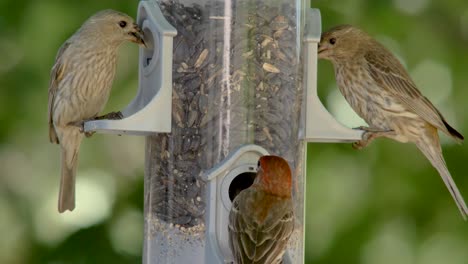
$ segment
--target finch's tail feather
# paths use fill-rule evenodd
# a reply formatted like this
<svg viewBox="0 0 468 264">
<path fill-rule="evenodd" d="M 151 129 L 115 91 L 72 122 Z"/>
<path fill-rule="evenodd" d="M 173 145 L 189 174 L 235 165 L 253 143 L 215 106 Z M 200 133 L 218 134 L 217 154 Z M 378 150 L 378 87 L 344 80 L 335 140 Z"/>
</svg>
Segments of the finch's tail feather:
<svg viewBox="0 0 468 264">
<path fill-rule="evenodd" d="M 76 163 L 70 167 L 62 161 L 61 176 L 59 196 L 58 205 L 58 210 L 61 214 L 67 210 L 73 211 L 75 207 L 75 185 L 76 167 Z"/>
<path fill-rule="evenodd" d="M 461 213 L 464 220 L 467 220 L 468 212 L 468 208 L 465 202 L 463 197 L 459 191 L 447 167 L 444 159 L 442 153 L 437 132 L 435 132 L 435 135 L 430 138 L 426 138 L 421 142 L 416 143 L 417 146 L 426 157 L 436 169 L 439 173 L 441 177 L 452 196 L 457 206 Z"/>
<path fill-rule="evenodd" d="M 78 155 L 79 149 L 83 136 L 74 128 L 66 128 L 61 138 L 61 177 L 59 194 L 58 205 L 58 210 L 61 214 L 67 210 L 73 211 L 75 207 L 75 180 L 76 172 L 78 161 Z"/>
<path fill-rule="evenodd" d="M 457 130 L 452 127 L 444 120 L 443 121 L 443 122 L 451 136 L 458 142 L 456 143 L 462 143 L 462 142 L 464 139 L 463 135 L 457 131 Z"/>
</svg>

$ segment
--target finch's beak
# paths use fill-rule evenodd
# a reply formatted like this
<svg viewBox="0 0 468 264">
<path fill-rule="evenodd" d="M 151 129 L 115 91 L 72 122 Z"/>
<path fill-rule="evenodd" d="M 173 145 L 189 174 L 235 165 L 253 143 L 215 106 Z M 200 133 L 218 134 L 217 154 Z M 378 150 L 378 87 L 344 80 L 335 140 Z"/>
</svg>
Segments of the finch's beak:
<svg viewBox="0 0 468 264">
<path fill-rule="evenodd" d="M 144 34 L 143 32 L 137 24 L 134 24 L 133 27 L 132 31 L 129 33 L 131 36 L 131 41 L 140 45 L 146 47 L 146 44 L 144 40 Z"/>
<path fill-rule="evenodd" d="M 324 54 L 323 54 L 325 50 L 326 52 L 327 48 L 325 45 L 321 45 L 319 42 L 318 47 L 318 56 L 319 58 L 323 58 L 324 56 Z"/>
<path fill-rule="evenodd" d="M 327 49 L 322 45 L 319 43 L 318 46 L 318 54 L 319 54 L 323 51 Z"/>
</svg>

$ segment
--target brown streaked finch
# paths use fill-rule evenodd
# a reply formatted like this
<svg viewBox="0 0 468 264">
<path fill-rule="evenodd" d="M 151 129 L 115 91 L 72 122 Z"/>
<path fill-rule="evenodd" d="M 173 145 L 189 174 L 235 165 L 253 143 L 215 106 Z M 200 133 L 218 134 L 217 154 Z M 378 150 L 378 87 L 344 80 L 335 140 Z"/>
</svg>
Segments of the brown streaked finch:
<svg viewBox="0 0 468 264">
<path fill-rule="evenodd" d="M 293 203 L 291 199 L 292 186 L 291 179 L 291 171 L 287 161 L 280 157 L 276 156 L 262 156 L 259 160 L 258 165 L 257 174 L 253 184 L 248 188 L 240 192 L 234 199 L 230 213 L 228 229 L 229 233 L 229 243 L 234 259 L 235 263 L 240 264 L 253 263 L 262 264 L 273 264 L 280 263 L 287 246 L 290 237 L 294 229 L 294 222 Z"/>
<path fill-rule="evenodd" d="M 127 40 L 144 46 L 143 33 L 130 16 L 113 10 L 103 10 L 92 16 L 62 45 L 57 54 L 54 65 L 51 71 L 51 79 L 49 85 L 48 116 L 49 124 L 49 138 L 52 143 L 60 144 L 61 150 L 61 178 L 58 205 L 58 211 L 62 213 L 67 210 L 72 211 L 75 207 L 75 178 L 79 149 L 83 136 L 83 121 L 99 118 L 118 118 L 122 115 L 117 111 L 101 117 L 97 116 L 103 109 L 108 100 L 115 73 L 118 47 Z"/>
<path fill-rule="evenodd" d="M 402 64 L 390 51 L 362 30 L 349 25 L 340 25 L 322 34 L 318 49 L 318 57 L 332 62 L 334 68 L 336 80 L 340 91 L 353 109 L 360 117 L 366 121 L 369 127 L 360 127 L 364 132 L 362 140 L 352 144 L 357 149 L 365 147 L 374 139 L 380 137 L 385 137 L 404 143 L 413 142 L 437 170 L 456 203 L 465 221 L 468 213 L 468 209 L 446 165 L 439 140 L 438 129 L 451 137 L 460 144 L 464 140 L 463 136 L 452 127 L 448 123 L 442 115 L 430 101 L 420 92 Z"/>
</svg>

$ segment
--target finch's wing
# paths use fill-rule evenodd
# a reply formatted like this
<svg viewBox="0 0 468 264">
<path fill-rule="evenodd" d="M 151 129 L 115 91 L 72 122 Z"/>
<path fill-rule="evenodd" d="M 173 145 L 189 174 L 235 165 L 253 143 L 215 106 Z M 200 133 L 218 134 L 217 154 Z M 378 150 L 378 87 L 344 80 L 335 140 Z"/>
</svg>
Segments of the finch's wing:
<svg viewBox="0 0 468 264">
<path fill-rule="evenodd" d="M 294 221 L 293 205 L 290 199 L 288 199 L 272 206 L 270 212 L 271 218 L 258 234 L 257 242 L 258 246 L 257 254 L 259 258 L 256 258 L 263 260 L 258 263 L 282 263 L 284 253 L 288 244 L 289 239 L 294 229 Z"/>
<path fill-rule="evenodd" d="M 367 62 L 369 71 L 372 78 L 379 84 L 398 99 L 405 107 L 419 116 L 427 122 L 455 138 L 457 140 L 463 140 L 463 136 L 448 124 L 442 115 L 428 99 L 422 95 L 402 65 L 389 51 L 382 47 L 377 54 L 374 52 L 367 52 L 364 56 Z"/>
<path fill-rule="evenodd" d="M 247 263 L 248 258 L 246 256 L 243 252 L 241 238 L 242 240 L 242 233 L 243 228 L 241 227 L 246 224 L 242 221 L 243 219 L 240 212 L 240 207 L 239 203 L 240 199 L 235 199 L 232 204 L 229 216 L 228 232 L 229 234 L 229 245 L 235 261 L 235 263 Z M 242 193 L 237 196 L 239 197 Z"/>
<path fill-rule="evenodd" d="M 62 55 L 64 54 L 65 50 L 69 47 L 70 43 L 66 41 L 61 47 L 58 52 L 56 57 L 54 66 L 52 67 L 49 86 L 48 95 L 48 106 L 49 136 L 50 142 L 59 144 L 59 141 L 53 123 L 53 108 L 55 96 L 57 92 L 59 82 L 62 80 L 64 71 L 65 71 L 66 65 Z"/>
<path fill-rule="evenodd" d="M 239 196 L 249 193 L 254 196 L 250 203 L 246 206 L 245 204 L 240 204 L 240 199 L 236 199 L 233 204 L 230 214 L 229 232 L 230 238 L 229 243 L 235 259 L 238 263 L 269 263 L 273 264 L 280 263 L 284 252 L 294 228 L 294 220 L 293 207 L 290 199 L 276 203 L 270 204 L 269 209 L 264 222 L 260 222 L 253 216 L 259 214 L 247 212 L 247 207 L 252 207 L 249 211 L 258 209 L 260 210 L 266 208 L 256 208 L 251 206 L 254 204 L 258 205 L 264 203 L 264 199 L 262 202 L 256 202 L 260 193 L 246 189 Z"/>
</svg>

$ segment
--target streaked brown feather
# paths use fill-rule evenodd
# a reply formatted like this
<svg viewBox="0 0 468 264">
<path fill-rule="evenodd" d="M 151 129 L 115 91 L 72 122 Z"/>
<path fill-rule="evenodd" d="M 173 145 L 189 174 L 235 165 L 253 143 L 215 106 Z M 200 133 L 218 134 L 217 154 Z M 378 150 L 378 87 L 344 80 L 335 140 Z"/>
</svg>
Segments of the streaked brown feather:
<svg viewBox="0 0 468 264">
<path fill-rule="evenodd" d="M 59 140 L 56 133 L 53 122 L 53 107 L 55 98 L 59 85 L 58 85 L 62 79 L 66 68 L 66 63 L 64 60 L 62 55 L 64 54 L 65 50 L 69 47 L 70 43 L 66 41 L 60 48 L 58 52 L 56 57 L 54 66 L 52 67 L 50 80 L 49 84 L 48 99 L 48 111 L 49 133 L 49 139 L 51 143 L 59 144 Z"/>
<path fill-rule="evenodd" d="M 414 142 L 420 150 L 437 170 L 457 205 L 464 219 L 467 219 L 468 209 L 463 198 L 447 168 L 442 153 L 437 131 L 440 129 L 458 141 L 463 140 L 463 136 L 448 124 L 442 115 L 430 101 L 421 94 L 403 66 L 386 48 L 360 29 L 349 26 L 341 26 L 324 33 L 320 42 L 319 53 L 320 58 L 330 60 L 334 65 L 337 82 L 342 93 L 352 107 L 370 126 L 382 129 L 390 129 L 390 132 L 381 134 L 375 137 L 387 137 L 402 142 Z M 366 142 L 370 143 L 369 139 L 362 139 Z M 330 43 L 331 38 L 336 40 Z"/>
<path fill-rule="evenodd" d="M 442 115 L 437 109 L 426 97 L 421 94 L 401 63 L 384 47 L 379 42 L 374 42 L 372 46 L 375 49 L 370 49 L 364 56 L 371 76 L 381 87 L 385 89 L 393 95 L 409 110 L 420 116 L 427 122 L 441 130 L 448 135 L 452 136 L 455 140 L 460 141 L 464 139 L 460 133 L 450 126 Z"/>
<path fill-rule="evenodd" d="M 280 263 L 282 255 L 287 245 L 288 240 L 294 228 L 294 218 L 292 201 L 288 198 L 281 198 L 264 192 L 251 187 L 241 192 L 236 198 L 233 203 L 229 218 L 229 241 L 236 263 L 266 263 L 271 264 Z M 250 207 L 268 211 L 268 215 L 261 222 L 255 216 L 258 212 L 257 210 L 252 214 L 240 213 L 247 212 Z M 266 199 L 269 205 L 267 209 L 257 205 L 264 204 Z M 277 217 L 279 213 L 282 217 Z"/>
</svg>

